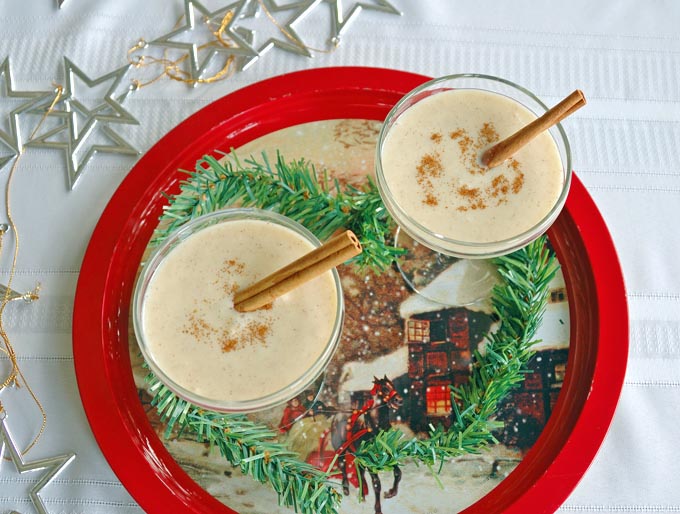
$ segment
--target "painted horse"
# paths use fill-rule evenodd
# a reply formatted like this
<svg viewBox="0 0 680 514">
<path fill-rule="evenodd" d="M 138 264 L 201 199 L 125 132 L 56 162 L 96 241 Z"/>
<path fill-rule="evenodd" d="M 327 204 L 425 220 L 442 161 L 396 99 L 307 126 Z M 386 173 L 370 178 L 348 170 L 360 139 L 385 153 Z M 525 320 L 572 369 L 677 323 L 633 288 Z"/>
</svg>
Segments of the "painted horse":
<svg viewBox="0 0 680 514">
<path fill-rule="evenodd" d="M 390 411 L 395 411 L 401 407 L 403 400 L 396 390 L 394 385 L 385 374 L 384 378 L 374 378 L 370 397 L 360 408 L 353 411 L 349 414 L 339 413 L 334 416 L 330 427 L 331 440 L 342 476 L 343 493 L 349 496 L 349 484 L 347 468 L 349 460 L 353 462 L 352 454 L 359 448 L 362 441 L 369 440 L 375 437 L 380 430 L 387 430 L 390 426 Z M 375 498 L 374 514 L 381 514 L 381 483 L 378 475 L 369 471 Z M 394 478 L 393 487 L 384 493 L 384 498 L 390 498 L 396 496 L 402 472 L 396 465 L 393 470 Z M 365 495 L 365 469 L 360 466 L 356 466 L 360 477 L 359 485 L 361 489 L 360 494 L 363 501 Z"/>
</svg>

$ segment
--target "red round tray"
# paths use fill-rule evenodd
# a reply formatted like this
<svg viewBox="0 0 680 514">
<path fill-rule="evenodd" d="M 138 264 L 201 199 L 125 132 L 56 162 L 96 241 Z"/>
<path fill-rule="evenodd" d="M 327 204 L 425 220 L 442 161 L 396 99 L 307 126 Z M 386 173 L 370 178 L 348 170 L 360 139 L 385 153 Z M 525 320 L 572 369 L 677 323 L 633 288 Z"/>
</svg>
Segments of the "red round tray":
<svg viewBox="0 0 680 514">
<path fill-rule="evenodd" d="M 233 512 L 197 485 L 172 458 L 149 424 L 134 383 L 128 349 L 128 316 L 133 285 L 140 262 L 166 200 L 159 192 L 178 192 L 179 181 L 185 177 L 178 169 L 194 169 L 197 159 L 218 149 L 237 147 L 272 131 L 311 121 L 347 118 L 382 120 L 399 98 L 429 77 L 385 69 L 348 67 L 308 70 L 274 78 L 241 89 L 205 107 L 168 133 L 137 163 L 114 194 L 96 226 L 82 264 L 76 292 L 73 320 L 73 348 L 76 374 L 83 405 L 98 444 L 118 478 L 146 512 Z M 569 495 L 593 459 L 609 426 L 622 387 L 628 351 L 628 317 L 623 279 L 614 246 L 600 214 L 579 179 L 575 176 L 565 209 L 548 233 L 562 266 L 569 296 L 571 340 L 565 381 L 555 409 L 537 442 L 514 471 L 487 495 L 466 509 L 465 514 L 553 512 Z"/>
</svg>

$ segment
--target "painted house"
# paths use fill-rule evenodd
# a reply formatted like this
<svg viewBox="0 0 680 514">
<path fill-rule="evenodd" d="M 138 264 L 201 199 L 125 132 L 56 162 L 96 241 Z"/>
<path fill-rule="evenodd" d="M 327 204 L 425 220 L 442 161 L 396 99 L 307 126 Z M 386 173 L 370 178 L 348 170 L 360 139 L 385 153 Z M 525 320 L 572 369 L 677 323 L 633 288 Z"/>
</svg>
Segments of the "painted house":
<svg viewBox="0 0 680 514">
<path fill-rule="evenodd" d="M 416 430 L 423 430 L 431 423 L 449 425 L 451 418 L 451 404 L 449 386 L 468 382 L 474 350 L 483 351 L 483 340 L 487 331 L 497 328 L 491 322 L 491 308 L 487 298 L 473 306 L 449 308 L 428 300 L 421 295 L 412 295 L 402 303 L 400 312 L 405 324 L 405 341 L 408 348 L 408 375 L 411 385 L 409 408 L 409 423 Z M 542 324 L 536 337 L 543 341 L 535 346 L 537 354 L 528 365 L 529 371 L 523 384 L 509 395 L 498 410 L 514 418 L 510 424 L 531 422 L 543 427 L 556 401 L 566 369 L 569 338 L 569 313 L 563 276 L 559 273 L 551 284 L 551 293 Z M 442 291 L 453 275 L 458 278 L 468 276 L 463 270 L 451 268 L 469 266 L 468 262 L 462 259 L 441 274 L 428 286 Z M 449 288 L 454 296 L 464 285 Z M 449 303 L 455 303 L 458 299 L 452 296 Z M 421 292 L 427 296 L 428 287 Z"/>
</svg>

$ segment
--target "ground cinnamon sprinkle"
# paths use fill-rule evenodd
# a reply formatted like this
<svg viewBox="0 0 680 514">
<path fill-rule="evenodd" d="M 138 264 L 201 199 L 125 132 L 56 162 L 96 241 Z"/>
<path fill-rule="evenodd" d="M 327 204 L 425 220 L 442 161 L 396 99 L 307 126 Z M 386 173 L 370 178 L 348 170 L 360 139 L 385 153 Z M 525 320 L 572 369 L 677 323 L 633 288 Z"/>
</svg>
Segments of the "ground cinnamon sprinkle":
<svg viewBox="0 0 680 514">
<path fill-rule="evenodd" d="M 463 205 L 457 207 L 457 210 L 461 212 L 465 212 L 469 210 L 482 210 L 487 207 L 486 203 L 481 199 L 476 199 L 470 202 L 467 206 Z"/>
<path fill-rule="evenodd" d="M 210 324 L 205 319 L 198 317 L 198 313 L 195 309 L 188 317 L 188 322 L 183 329 L 182 332 L 191 336 L 199 343 L 209 343 L 217 338 L 223 352 L 227 352 L 255 344 L 265 344 L 267 337 L 271 331 L 272 322 L 269 318 L 262 321 L 251 321 L 247 323 L 240 329 L 224 329 L 220 330 Z"/>
<path fill-rule="evenodd" d="M 417 167 L 417 178 L 419 182 L 424 181 L 430 178 L 435 178 L 440 176 L 443 170 L 443 167 L 440 158 L 438 154 L 425 154 L 421 159 L 420 163 Z"/>
<path fill-rule="evenodd" d="M 465 199 L 467 205 L 459 206 L 456 210 L 462 211 L 466 211 L 469 209 L 477 210 L 478 209 L 486 209 L 486 204 L 482 196 L 481 190 L 478 188 L 471 188 L 465 185 L 457 187 L 456 192 Z"/>
<path fill-rule="evenodd" d="M 439 155 L 435 153 L 433 154 L 425 154 L 421 159 L 419 164 L 416 169 L 417 170 L 416 179 L 419 185 L 424 189 L 425 197 L 423 201 L 426 205 L 433 206 L 438 205 L 438 200 L 435 194 L 432 179 L 440 177 L 443 171 L 443 167 Z"/>
<path fill-rule="evenodd" d="M 461 198 L 463 203 L 457 210 L 466 211 L 470 209 L 486 209 L 491 198 L 495 200 L 496 205 L 507 202 L 507 196 L 512 193 L 517 195 L 524 185 L 524 176 L 519 162 L 515 159 L 510 159 L 508 164 L 514 176 L 512 181 L 503 173 L 495 176 L 489 185 L 482 190 L 465 186 L 457 186 L 456 192 Z M 494 172 L 480 163 L 479 156 L 484 149 L 500 140 L 500 136 L 493 123 L 487 122 L 482 125 L 474 139 L 462 128 L 449 133 L 451 139 L 458 140 L 463 162 L 471 175 L 484 175 Z"/>
<path fill-rule="evenodd" d="M 497 197 L 500 195 L 507 195 L 509 188 L 509 182 L 506 176 L 502 174 L 495 177 L 492 181 L 491 190 L 491 194 L 493 197 Z"/>
<path fill-rule="evenodd" d="M 495 127 L 492 123 L 484 123 L 479 133 L 480 139 L 484 140 L 486 144 L 495 143 L 500 139 Z"/>
<path fill-rule="evenodd" d="M 223 290 L 226 295 L 233 296 L 239 288 L 236 285 L 230 277 L 234 275 L 243 273 L 245 267 L 244 263 L 235 259 L 230 259 L 225 261 L 221 269 L 214 282 L 215 285 L 221 285 Z"/>
<path fill-rule="evenodd" d="M 461 151 L 464 155 L 470 153 L 471 147 L 474 151 L 475 144 L 473 147 L 473 142 L 472 138 L 467 135 L 459 137 L 458 143 Z"/>
<path fill-rule="evenodd" d="M 234 272 L 240 273 L 244 271 L 245 267 L 244 263 L 235 259 L 231 259 L 226 261 L 225 260 L 225 265 L 222 269 L 223 272 Z"/>
<path fill-rule="evenodd" d="M 494 176 L 489 185 L 482 188 L 475 188 L 465 185 L 455 184 L 454 189 L 455 193 L 461 198 L 461 205 L 456 208 L 461 211 L 486 209 L 491 198 L 496 205 L 507 202 L 507 195 L 512 194 L 518 194 L 524 186 L 524 176 L 519 162 L 515 158 L 508 160 L 507 165 L 512 172 L 513 178 L 509 179 L 506 173 L 501 173 Z M 473 175 L 495 174 L 497 170 L 492 170 L 482 165 L 479 160 L 480 153 L 490 145 L 500 140 L 500 136 L 492 122 L 485 122 L 473 138 L 465 129 L 459 128 L 449 133 L 449 138 L 457 142 L 460 149 L 462 161 L 468 172 Z M 443 176 L 444 170 L 440 155 L 435 152 L 423 155 L 416 169 L 416 181 L 422 187 L 424 195 L 422 201 L 425 205 L 434 206 L 439 204 L 433 180 Z M 442 142 L 442 133 L 434 132 L 429 135 L 431 140 L 438 144 Z"/>
<path fill-rule="evenodd" d="M 252 321 L 247 323 L 243 330 L 235 336 L 232 331 L 224 330 L 222 334 L 223 338 L 221 342 L 222 351 L 226 353 L 235 349 L 244 347 L 248 345 L 257 344 L 265 344 L 267 335 L 271 332 L 271 321 L 266 321 L 262 322 Z"/>
<path fill-rule="evenodd" d="M 471 188 L 467 186 L 463 185 L 458 188 L 457 191 L 458 194 L 466 198 L 470 198 L 474 199 L 479 198 L 480 192 L 479 188 Z"/>
<path fill-rule="evenodd" d="M 486 204 L 482 199 L 477 200 L 471 204 L 471 209 L 476 210 L 476 209 L 480 209 L 481 210 L 486 209 L 487 205 Z"/>
<path fill-rule="evenodd" d="M 482 147 L 481 138 L 481 131 L 476 140 L 472 138 L 466 130 L 460 128 L 452 132 L 448 136 L 453 140 L 457 140 L 463 160 L 468 170 L 471 174 L 484 174 L 486 170 L 479 162 L 477 156 Z"/>
<path fill-rule="evenodd" d="M 513 158 L 514 159 L 510 159 L 510 166 L 515 173 L 515 177 L 512 183 L 512 192 L 516 194 L 522 189 L 524 182 L 524 175 L 520 168 L 520 164 L 517 160 Z"/>
<path fill-rule="evenodd" d="M 236 348 L 239 343 L 239 339 L 235 338 L 229 338 L 222 341 L 222 351 L 226 353 Z"/>
<path fill-rule="evenodd" d="M 428 192 L 425 197 L 424 204 L 431 206 L 435 206 L 439 204 L 438 200 L 433 194 Z"/>
<path fill-rule="evenodd" d="M 499 205 L 503 203 L 507 202 L 507 195 L 510 188 L 510 184 L 507 178 L 504 174 L 500 174 L 493 179 L 491 185 L 487 188 L 487 192 L 489 195 L 497 200 L 496 205 Z"/>
<path fill-rule="evenodd" d="M 182 333 L 190 335 L 197 340 L 205 340 L 218 331 L 206 321 L 198 316 L 198 309 L 193 309 L 187 318 L 188 324 L 182 329 Z"/>
<path fill-rule="evenodd" d="M 202 317 L 198 309 L 193 309 L 187 317 L 187 322 L 182 330 L 183 333 L 189 335 L 199 343 L 211 343 L 218 342 L 224 353 L 253 344 L 266 344 L 266 336 L 270 333 L 272 321 L 269 316 L 259 320 L 251 320 L 241 327 L 215 327 Z M 225 292 L 225 298 L 233 297 L 240 287 L 233 278 L 243 273 L 246 268 L 244 263 L 236 259 L 225 260 L 213 283 Z M 205 298 L 201 303 L 205 304 L 208 309 L 214 308 L 215 300 L 210 298 Z M 263 307 L 263 311 L 272 309 L 271 303 Z"/>
</svg>

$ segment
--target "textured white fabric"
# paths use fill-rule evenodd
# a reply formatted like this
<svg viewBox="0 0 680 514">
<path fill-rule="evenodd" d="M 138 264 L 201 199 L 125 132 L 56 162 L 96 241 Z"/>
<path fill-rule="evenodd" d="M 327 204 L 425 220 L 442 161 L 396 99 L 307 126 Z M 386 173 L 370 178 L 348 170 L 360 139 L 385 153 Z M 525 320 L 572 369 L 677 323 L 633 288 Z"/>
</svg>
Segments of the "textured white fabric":
<svg viewBox="0 0 680 514">
<path fill-rule="evenodd" d="M 680 250 L 680 152 L 676 149 L 680 136 L 680 3 L 667 1 L 516 1 L 392 0 L 405 13 L 401 18 L 366 10 L 354 21 L 337 51 L 306 58 L 273 50 L 254 66 L 228 80 L 194 89 L 166 80 L 133 94 L 124 105 L 141 123 L 119 131 L 143 153 L 175 125 L 210 102 L 248 84 L 289 71 L 325 66 L 366 65 L 413 71 L 432 76 L 460 72 L 490 73 L 524 84 L 550 105 L 578 87 L 587 92 L 589 106 L 565 122 L 574 150 L 574 167 L 593 197 L 611 231 L 624 270 L 630 311 L 629 367 L 621 399 L 610 431 L 593 465 L 559 511 L 588 514 L 606 512 L 680 512 L 680 444 L 680 425 L 676 420 L 680 407 L 680 280 L 676 263 Z M 82 257 L 93 229 L 110 196 L 135 162 L 135 158 L 101 154 L 88 166 L 76 190 L 68 193 L 62 155 L 56 151 L 33 149 L 24 156 L 14 184 L 12 208 L 23 239 L 14 289 L 24 291 L 42 283 L 42 299 L 30 308 L 13 303 L 4 316 L 23 369 L 48 413 L 49 423 L 41 442 L 30 454 L 31 460 L 74 450 L 77 460 L 44 492 L 45 501 L 52 512 L 129 514 L 141 511 L 107 465 L 91 433 L 80 402 L 73 366 L 70 327 L 75 286 Z M 54 0 L 0 0 L 0 61 L 10 56 L 16 90 L 46 90 L 63 79 L 62 61 L 65 54 L 93 79 L 125 64 L 126 51 L 140 36 L 150 40 L 168 32 L 183 11 L 180 0 L 67 0 L 59 11 Z M 39 414 L 21 391 L 2 392 L 17 443 L 25 446 L 39 426 Z M 31 512 L 27 483 L 5 463 L 0 467 L 0 508 Z M 326 5 L 320 5 L 316 15 L 297 28 L 322 45 L 330 18 Z M 0 264 L 0 282 L 5 281 L 10 264 L 6 251 Z M 0 96 L 0 115 L 5 116 L 15 105 Z M 220 2 L 204 2 L 214 9 Z"/>
</svg>

